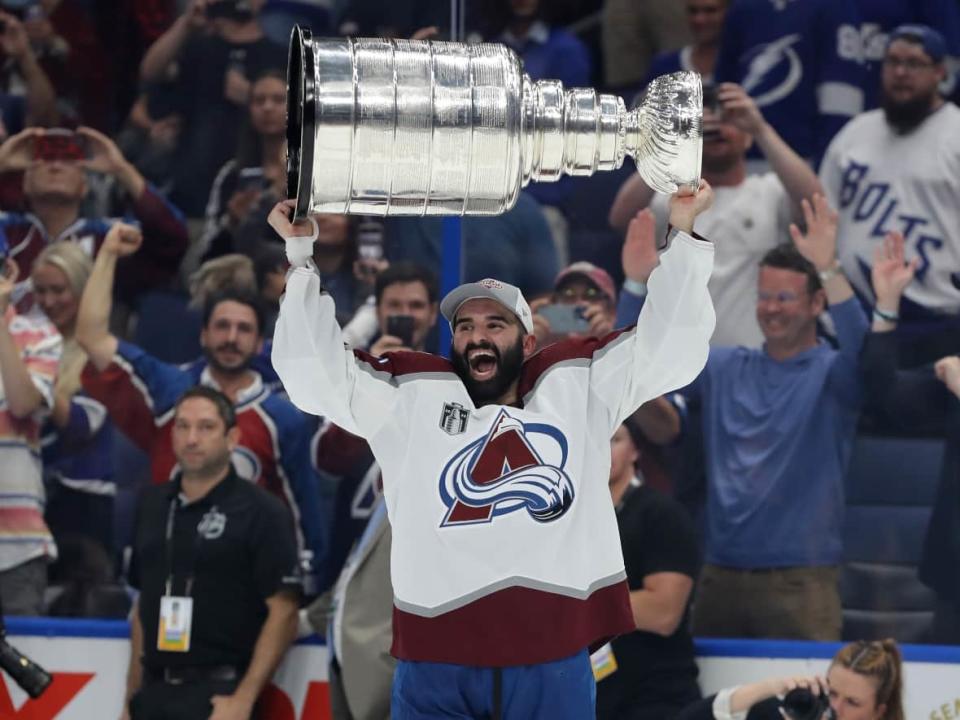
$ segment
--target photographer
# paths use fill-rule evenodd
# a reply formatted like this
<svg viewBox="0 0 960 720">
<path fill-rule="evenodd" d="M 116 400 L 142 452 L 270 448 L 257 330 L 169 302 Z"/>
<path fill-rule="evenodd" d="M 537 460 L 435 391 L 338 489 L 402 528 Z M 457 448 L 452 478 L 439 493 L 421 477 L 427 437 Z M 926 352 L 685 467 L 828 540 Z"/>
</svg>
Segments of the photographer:
<svg viewBox="0 0 960 720">
<path fill-rule="evenodd" d="M 191 218 L 203 217 L 205 203 L 218 170 L 234 152 L 243 115 L 239 110 L 247 106 L 250 99 L 252 80 L 269 68 L 285 67 L 287 49 L 270 41 L 265 36 L 258 17 L 265 0 L 192 0 L 184 14 L 150 47 L 141 64 L 141 79 L 148 84 L 173 79 L 172 95 L 179 100 L 182 125 L 175 154 L 172 200 Z"/>
<path fill-rule="evenodd" d="M 677 720 L 822 720 L 904 720 L 903 699 L 903 670 L 901 653 L 895 641 L 887 639 L 882 641 L 857 641 L 842 647 L 833 658 L 825 680 L 819 677 L 799 678 L 778 678 L 722 690 L 717 694 L 689 706 L 678 716 Z"/>
</svg>

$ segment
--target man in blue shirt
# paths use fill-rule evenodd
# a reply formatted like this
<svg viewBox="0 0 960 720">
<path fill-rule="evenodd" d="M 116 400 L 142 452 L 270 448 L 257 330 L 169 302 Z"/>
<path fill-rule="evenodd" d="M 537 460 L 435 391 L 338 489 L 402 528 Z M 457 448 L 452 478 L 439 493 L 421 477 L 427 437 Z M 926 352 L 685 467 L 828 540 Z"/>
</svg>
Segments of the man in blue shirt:
<svg viewBox="0 0 960 720">
<path fill-rule="evenodd" d="M 836 260 L 837 215 L 818 194 L 811 203 L 803 201 L 807 234 L 791 225 L 794 245 L 782 245 L 769 252 L 759 265 L 757 316 L 765 341 L 763 349 L 712 347 L 704 373 L 673 402 L 676 409 L 701 405 L 708 478 L 706 557 L 694 613 L 696 635 L 836 640 L 840 638 L 841 614 L 837 568 L 842 556 L 843 479 L 851 452 L 862 395 L 858 374 L 860 350 L 869 324 Z M 817 319 L 828 307 L 838 341 L 837 349 L 817 338 Z"/>
</svg>

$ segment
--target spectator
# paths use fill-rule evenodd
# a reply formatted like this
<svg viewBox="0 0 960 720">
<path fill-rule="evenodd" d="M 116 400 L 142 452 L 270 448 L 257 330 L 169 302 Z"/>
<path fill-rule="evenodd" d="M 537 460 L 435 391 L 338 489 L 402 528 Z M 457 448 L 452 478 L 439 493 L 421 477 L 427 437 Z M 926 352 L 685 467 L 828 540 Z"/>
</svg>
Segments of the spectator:
<svg viewBox="0 0 960 720">
<path fill-rule="evenodd" d="M 84 124 L 106 132 L 111 121 L 111 88 L 105 44 L 97 35 L 93 20 L 85 3 L 60 0 L 27 0 L 18 4 L 23 15 L 23 25 L 40 64 L 51 81 L 56 94 L 58 110 L 62 121 L 71 126 Z M 6 77 L 7 87 L 16 86 L 20 80 L 15 73 Z"/>
<path fill-rule="evenodd" d="M 738 86 L 724 83 L 714 94 L 716 103 L 707 92 L 704 115 L 703 176 L 716 190 L 716 203 L 703 215 L 704 233 L 717 239 L 715 265 L 709 288 L 718 314 L 711 345 L 759 347 L 763 338 L 755 313 L 757 267 L 764 254 L 787 238 L 790 219 L 800 220 L 800 201 L 822 190 L 816 175 L 805 161 L 790 148 L 761 114 L 755 102 Z M 665 237 L 667 210 L 665 197 L 654 193 L 636 173 L 623 184 L 610 211 L 610 222 L 615 228 L 624 229 L 639 209 L 650 207 L 657 218 L 657 237 Z M 760 175 L 747 175 L 746 151 L 754 141 L 761 148 L 771 167 L 771 172 Z M 622 300 L 629 303 L 644 292 L 644 286 L 627 284 Z M 636 317 L 636 306 L 625 310 L 625 317 Z"/>
<path fill-rule="evenodd" d="M 14 68 L 22 83 L 23 89 L 21 94 L 11 93 L 9 84 L 0 91 L 0 119 L 2 123 L 0 130 L 0 142 L 30 126 L 56 124 L 58 117 L 55 105 L 56 95 L 48 77 L 38 62 L 22 24 L 18 19 L 8 13 L 0 12 L 3 28 L 0 34 L 0 47 L 10 69 Z"/>
<path fill-rule="evenodd" d="M 866 392 L 873 406 L 882 412 L 895 429 L 914 432 L 918 429 L 927 429 L 937 434 L 945 432 L 947 440 L 940 481 L 921 556 L 919 576 L 937 595 L 930 643 L 960 644 L 960 580 L 956 572 L 960 558 L 957 540 L 960 536 L 960 522 L 956 510 L 960 493 L 960 357 L 950 355 L 939 359 L 934 366 L 897 372 L 899 344 L 896 331 L 901 296 L 913 277 L 919 261 L 904 262 L 904 243 L 901 234 L 891 234 L 879 250 L 892 266 L 888 274 L 873 273 L 876 302 L 872 331 L 866 340 L 863 360 Z"/>
<path fill-rule="evenodd" d="M 192 309 L 202 310 L 213 296 L 233 290 L 239 290 L 245 292 L 256 292 L 258 287 L 254 270 L 254 262 L 247 256 L 235 253 L 230 253 L 205 262 L 190 276 L 189 287 L 190 300 L 189 304 Z"/>
<path fill-rule="evenodd" d="M 266 0 L 251 0 L 241 3 L 234 0 L 191 0 L 185 12 L 148 50 L 141 63 L 141 79 L 146 82 L 157 82 L 172 76 L 176 78 L 173 91 L 180 104 L 179 113 L 183 119 L 177 150 L 172 199 L 190 218 L 200 218 L 218 170 L 234 153 L 243 114 L 238 109 L 248 107 L 252 80 L 269 68 L 285 67 L 286 49 L 266 39 L 259 21 L 259 12 Z"/>
<path fill-rule="evenodd" d="M 880 103 L 883 64 L 891 32 L 900 25 L 919 24 L 938 28 L 943 34 L 947 43 L 946 68 L 949 74 L 940 89 L 947 98 L 957 89 L 957 71 L 960 67 L 960 6 L 953 0 L 885 0 L 881 2 L 874 0 L 857 0 L 860 15 L 863 52 L 866 70 L 865 109 L 869 110 L 877 107 Z"/>
<path fill-rule="evenodd" d="M 199 243 L 191 251 L 191 255 L 206 260 L 230 252 L 250 252 L 249 248 L 238 247 L 233 233 L 258 205 L 262 194 L 286 175 L 282 160 L 286 126 L 286 73 L 280 70 L 267 70 L 259 75 L 251 85 L 248 122 L 241 131 L 239 148 L 235 157 L 223 166 L 215 179 L 207 206 L 205 227 Z"/>
<path fill-rule="evenodd" d="M 179 108 L 151 107 L 152 93 L 143 93 L 133 104 L 124 126 L 118 134 L 116 140 L 121 151 L 147 180 L 166 196 L 172 191 L 175 160 L 175 152 L 182 126 L 182 118 L 179 112 Z M 151 110 L 160 113 L 156 118 L 151 114 Z"/>
<path fill-rule="evenodd" d="M 234 718 L 259 718 L 254 705 L 296 635 L 298 603 L 302 589 L 291 517 L 279 499 L 239 477 L 230 460 L 241 436 L 231 399 L 210 387 L 194 387 L 181 394 L 173 409 L 173 450 L 180 469 L 169 485 L 149 487 L 142 496 L 137 516 L 130 582 L 141 591 L 131 617 L 131 649 L 125 698 L 131 720 Z"/>
<path fill-rule="evenodd" d="M 729 0 L 686 0 L 686 15 L 692 43 L 675 50 L 660 53 L 653 58 L 648 75 L 643 83 L 644 87 L 653 79 L 661 75 L 681 71 L 691 71 L 699 73 L 706 88 L 713 85 L 713 77 L 723 23 Z"/>
<path fill-rule="evenodd" d="M 113 480 L 113 426 L 103 405 L 81 391 L 80 374 L 88 359 L 75 338 L 78 306 L 92 268 L 92 261 L 76 243 L 58 242 L 46 247 L 34 262 L 31 278 L 37 305 L 63 338 L 63 352 L 53 389 L 53 406 L 42 427 L 43 451 L 43 469 L 48 496 L 45 517 L 62 552 L 69 539 L 82 537 L 99 544 L 107 557 L 112 557 L 114 549 L 113 521 L 115 488 Z"/>
<path fill-rule="evenodd" d="M 591 64 L 589 52 L 581 40 L 565 30 L 548 24 L 545 17 L 552 3 L 541 0 L 494 0 L 490 17 L 498 31 L 495 40 L 515 50 L 521 59 L 524 71 L 534 80 L 560 80 L 566 88 L 591 86 Z M 576 187 L 573 178 L 565 175 L 554 182 L 532 183 L 525 190 L 541 204 L 561 257 L 567 258 L 567 222 L 562 212 L 564 203 Z"/>
<path fill-rule="evenodd" d="M 27 311 L 34 302 L 28 281 L 35 259 L 48 244 L 62 239 L 77 243 L 91 256 L 98 251 L 108 230 L 117 220 L 82 216 L 81 210 L 87 191 L 86 171 L 111 175 L 124 190 L 132 204 L 132 215 L 140 224 L 146 241 L 143 256 L 125 262 L 118 287 L 119 297 L 129 304 L 144 290 L 167 283 L 174 274 L 187 245 L 186 229 L 177 210 L 161 197 L 123 156 L 112 140 L 92 128 L 81 128 L 74 134 L 30 128 L 6 141 L 0 148 L 0 172 L 24 169 L 23 188 L 30 210 L 28 214 L 0 213 L 0 229 L 21 271 L 15 298 L 19 310 Z"/>
<path fill-rule="evenodd" d="M 856 0 L 805 0 L 801 2 L 771 2 L 767 0 L 733 0 L 727 14 L 715 71 L 716 82 L 737 82 L 754 99 L 768 121 L 797 154 L 818 164 L 832 138 L 848 120 L 863 109 L 863 69 L 860 61 L 861 47 Z M 748 157 L 758 160 L 760 152 L 754 151 Z"/>
<path fill-rule="evenodd" d="M 602 41 L 605 83 L 609 88 L 626 95 L 632 95 L 648 75 L 651 61 L 657 54 L 679 49 L 691 41 L 684 5 L 676 0 L 604 0 L 602 19 Z"/>
<path fill-rule="evenodd" d="M 613 330 L 617 306 L 616 288 L 612 278 L 606 271 L 586 261 L 580 261 L 570 265 L 560 272 L 554 282 L 554 288 L 550 297 L 535 301 L 530 305 L 534 313 L 533 322 L 538 348 L 553 342 L 570 337 L 603 337 Z M 555 308 L 575 309 L 577 330 L 566 326 L 559 332 L 551 327 L 550 316 Z"/>
<path fill-rule="evenodd" d="M 133 344 L 117 339 L 107 328 L 115 270 L 119 259 L 135 253 L 143 240 L 135 228 L 118 223 L 107 236 L 81 300 L 76 338 L 91 360 L 81 376 L 85 390 L 106 406 L 115 423 L 139 448 L 150 455 L 153 483 L 164 484 L 177 473 L 171 410 L 179 394 L 196 384 L 218 388 L 235 404 L 241 437 L 232 457 L 238 476 L 262 486 L 288 504 L 297 524 L 297 539 L 305 560 L 312 556 L 317 570 L 325 560 L 327 517 L 322 508 L 319 481 L 311 468 L 310 442 L 316 423 L 268 388 L 264 376 L 250 366 L 263 345 L 261 312 L 255 294 L 234 290 L 209 297 L 204 309 L 200 342 L 206 357 L 184 367 L 163 363 Z"/>
<path fill-rule="evenodd" d="M 284 291 L 288 264 L 283 248 L 277 243 L 270 245 L 266 245 L 254 256 L 254 268 L 255 282 L 258 289 L 264 310 L 265 320 L 264 336 L 271 339 L 279 310 L 279 303 Z"/>
<path fill-rule="evenodd" d="M 591 86 L 591 70 L 589 54 L 584 44 L 575 36 L 561 28 L 550 26 L 543 16 L 549 7 L 540 0 L 498 0 L 492 8 L 488 19 L 496 28 L 496 40 L 515 50 L 522 60 L 525 72 L 534 80 L 548 79 L 561 81 L 566 88 Z"/>
<path fill-rule="evenodd" d="M 594 670 L 597 677 L 597 719 L 602 720 L 660 720 L 673 717 L 683 708 L 700 697 L 693 643 L 688 626 L 688 603 L 698 570 L 699 554 L 696 532 L 686 511 L 674 501 L 650 487 L 636 469 L 644 439 L 638 427 L 628 421 L 620 426 L 611 439 L 612 459 L 609 482 L 618 522 L 636 631 L 616 638 L 593 656 Z"/>
<path fill-rule="evenodd" d="M 761 260 L 758 284 L 757 317 L 766 340 L 762 349 L 712 347 L 705 370 L 674 404 L 702 406 L 708 482 L 706 557 L 694 610 L 694 633 L 706 636 L 835 640 L 840 637 L 841 615 L 837 567 L 842 557 L 843 480 L 852 447 L 862 395 L 858 357 L 869 325 L 836 260 L 836 215 L 821 196 L 815 196 L 812 206 L 804 200 L 806 235 L 791 225 L 794 244 L 775 247 Z M 817 339 L 817 317 L 828 307 L 837 332 L 839 350 Z M 669 429 L 658 437 L 670 439 Z"/>
<path fill-rule="evenodd" d="M 449 28 L 450 12 L 450 4 L 445 0 L 400 0 L 386 4 L 379 0 L 338 0 L 338 4 L 346 5 L 340 17 L 338 34 L 356 37 L 371 37 L 404 38 L 415 36 L 417 30 L 431 26 L 445 25 Z"/>
<path fill-rule="evenodd" d="M 0 377 L 3 400 L 0 413 L 4 428 L 2 492 L 0 498 L 0 598 L 5 613 L 13 615 L 41 615 L 47 579 L 47 563 L 56 558 L 57 550 L 52 536 L 43 519 L 45 497 L 39 454 L 40 425 L 44 413 L 53 408 L 53 389 L 62 347 L 61 338 L 46 319 L 15 314 L 11 301 L 18 270 L 14 261 L 6 259 L 0 283 Z M 0 254 L 7 255 L 5 246 Z"/>
<path fill-rule="evenodd" d="M 882 108 L 859 115 L 833 140 L 820 170 L 826 195 L 840 212 L 840 260 L 860 296 L 867 302 L 873 302 L 868 262 L 885 232 L 902 231 L 907 243 L 907 256 L 919 258 L 915 282 L 905 291 L 897 333 L 902 335 L 901 362 L 912 367 L 960 351 L 960 176 L 955 168 L 960 166 L 960 109 L 942 98 L 937 87 L 945 76 L 945 43 L 939 32 L 923 26 L 904 26 L 893 31 L 887 48 L 882 75 Z"/>
<path fill-rule="evenodd" d="M 466 217 L 462 219 L 463 281 L 473 281 L 488 277 L 494 277 L 519 287 L 526 297 L 535 297 L 551 291 L 554 279 L 560 269 L 557 250 L 540 206 L 527 192 L 521 192 L 514 208 L 498 217 Z M 388 218 L 386 224 L 387 256 L 391 261 L 410 260 L 440 274 L 443 220 L 435 217 L 419 218 Z"/>
<path fill-rule="evenodd" d="M 782 720 L 781 699 L 790 691 L 797 688 L 806 688 L 815 695 L 828 694 L 830 708 L 836 720 L 905 720 L 903 705 L 903 671 L 901 651 L 893 639 L 880 641 L 858 641 L 844 646 L 834 656 L 825 680 L 821 678 L 779 678 L 722 690 L 718 693 L 686 709 L 678 716 L 678 720 Z"/>
</svg>

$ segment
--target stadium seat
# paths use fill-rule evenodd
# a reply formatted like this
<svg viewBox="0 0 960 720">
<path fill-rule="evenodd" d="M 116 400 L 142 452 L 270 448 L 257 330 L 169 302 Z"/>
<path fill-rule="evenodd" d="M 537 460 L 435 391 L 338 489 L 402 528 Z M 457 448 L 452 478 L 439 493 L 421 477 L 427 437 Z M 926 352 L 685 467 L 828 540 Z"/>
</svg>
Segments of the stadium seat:
<svg viewBox="0 0 960 720">
<path fill-rule="evenodd" d="M 943 452 L 943 441 L 938 439 L 898 438 L 861 435 L 857 439 L 847 477 L 846 514 L 844 532 L 845 559 L 841 575 L 841 590 L 844 620 L 843 639 L 874 639 L 893 637 L 902 642 L 925 642 L 932 618 L 934 594 L 917 579 L 917 568 L 937 486 Z"/>
</svg>

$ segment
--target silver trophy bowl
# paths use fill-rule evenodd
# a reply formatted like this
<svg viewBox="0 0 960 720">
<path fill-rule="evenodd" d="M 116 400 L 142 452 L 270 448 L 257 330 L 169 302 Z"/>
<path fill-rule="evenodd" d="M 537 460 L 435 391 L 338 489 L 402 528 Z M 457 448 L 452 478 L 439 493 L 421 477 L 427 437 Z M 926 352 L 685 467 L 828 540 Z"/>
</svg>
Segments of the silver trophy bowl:
<svg viewBox="0 0 960 720">
<path fill-rule="evenodd" d="M 316 213 L 345 213 L 367 215 L 496 215 L 512 208 L 522 187 L 533 181 L 555 181 L 564 175 L 587 175 L 620 167 L 629 154 L 647 185 L 660 192 L 672 193 L 682 186 L 695 187 L 699 184 L 702 134 L 702 90 L 699 74 L 682 71 L 653 80 L 640 107 L 629 112 L 621 98 L 585 88 L 564 89 L 560 81 L 531 81 L 522 70 L 520 59 L 503 45 L 379 39 L 313 39 L 309 30 L 298 25 L 292 32 L 288 62 L 287 159 L 288 197 L 296 198 L 296 218 Z"/>
</svg>

